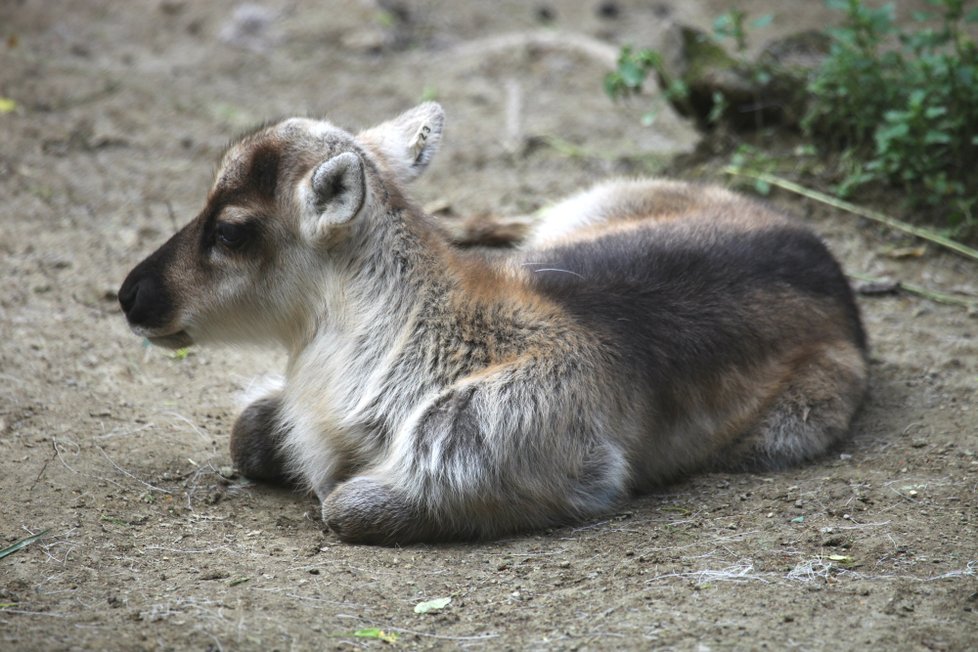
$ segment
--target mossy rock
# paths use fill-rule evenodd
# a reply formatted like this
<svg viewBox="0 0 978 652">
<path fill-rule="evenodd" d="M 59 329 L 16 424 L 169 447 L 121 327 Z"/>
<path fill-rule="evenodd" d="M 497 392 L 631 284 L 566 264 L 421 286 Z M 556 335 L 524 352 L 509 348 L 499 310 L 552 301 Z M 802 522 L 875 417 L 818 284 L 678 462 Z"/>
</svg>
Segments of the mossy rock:
<svg viewBox="0 0 978 652">
<path fill-rule="evenodd" d="M 679 55 L 660 71 L 659 82 L 666 89 L 676 80 L 681 80 L 688 90 L 686 97 L 673 97 L 672 102 L 679 113 L 695 120 L 701 128 L 711 128 L 720 123 L 741 131 L 772 125 L 796 126 L 804 114 L 809 77 L 828 53 L 829 37 L 817 32 L 803 32 L 769 43 L 755 62 L 731 55 L 709 34 L 690 26 L 679 26 L 681 49 Z M 715 107 L 720 96 L 723 104 L 720 108 Z"/>
</svg>

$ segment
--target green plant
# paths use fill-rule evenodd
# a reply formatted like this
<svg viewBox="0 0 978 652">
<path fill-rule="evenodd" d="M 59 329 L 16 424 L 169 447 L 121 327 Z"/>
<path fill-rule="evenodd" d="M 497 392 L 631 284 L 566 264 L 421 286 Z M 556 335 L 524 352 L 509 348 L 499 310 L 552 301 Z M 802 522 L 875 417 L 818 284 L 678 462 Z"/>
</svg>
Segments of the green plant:
<svg viewBox="0 0 978 652">
<path fill-rule="evenodd" d="M 629 46 L 622 46 L 615 70 L 606 75 L 604 81 L 604 90 L 610 98 L 617 100 L 639 93 L 650 72 L 656 72 L 660 79 L 668 79 L 660 53 L 649 49 L 634 50 Z M 670 80 L 663 90 L 661 98 L 674 104 L 683 105 L 687 103 L 689 98 L 689 90 L 683 79 Z M 643 118 L 643 123 L 649 126 L 654 120 L 656 111 L 654 106 Z"/>
<path fill-rule="evenodd" d="M 747 16 L 746 12 L 736 8 L 718 16 L 713 22 L 713 36 L 718 39 L 729 38 L 734 41 L 737 52 L 743 52 L 747 47 L 747 39 L 744 24 Z M 765 14 L 750 22 L 753 28 L 761 28 L 770 24 L 773 20 L 773 14 Z"/>
<path fill-rule="evenodd" d="M 712 35 L 692 28 L 683 28 L 681 32 L 685 71 L 667 70 L 661 53 L 648 49 L 636 50 L 627 45 L 621 49 L 615 70 L 607 74 L 604 80 L 605 92 L 613 99 L 620 99 L 641 92 L 643 84 L 650 73 L 655 72 L 662 90 L 654 100 L 652 110 L 643 117 L 643 123 L 649 125 L 655 117 L 656 105 L 666 100 L 684 116 L 696 116 L 706 125 L 714 125 L 738 110 L 737 103 L 743 104 L 743 98 L 728 97 L 723 89 L 710 88 L 717 78 L 742 78 L 761 89 L 772 78 L 763 67 L 748 64 L 742 55 L 747 45 L 745 26 L 747 14 L 741 10 L 733 9 L 719 16 L 714 22 Z M 773 15 L 765 15 L 750 22 L 752 27 L 764 27 L 772 22 Z M 732 39 L 738 55 L 732 56 L 718 43 L 726 39 Z M 743 88 L 738 88 L 733 95 L 743 95 Z"/>
<path fill-rule="evenodd" d="M 640 92 L 645 80 L 650 72 L 655 71 L 663 78 L 667 77 L 663 65 L 660 53 L 649 49 L 634 50 L 629 46 L 624 46 L 620 52 L 616 69 L 606 75 L 604 82 L 605 92 L 613 99 L 620 99 Z M 663 92 L 665 99 L 675 102 L 682 102 L 686 100 L 689 92 L 683 80 L 677 79 L 670 82 Z"/>
<path fill-rule="evenodd" d="M 751 175 L 752 180 L 751 189 L 762 197 L 770 194 L 771 187 L 769 182 L 762 176 L 773 172 L 777 166 L 777 161 L 766 153 L 751 145 L 741 144 L 735 151 L 730 160 L 729 168 L 740 171 L 745 176 Z"/>
<path fill-rule="evenodd" d="M 655 71 L 663 80 L 670 77 L 664 69 L 662 56 L 659 52 L 648 49 L 635 50 L 629 45 L 621 48 L 615 70 L 607 74 L 604 80 L 605 92 L 613 99 L 619 99 L 641 91 L 642 86 L 649 73 Z M 746 49 L 746 33 L 744 27 L 747 14 L 741 10 L 733 9 L 714 19 L 712 40 L 719 41 L 728 38 L 734 40 L 737 51 L 741 52 Z M 663 91 L 669 101 L 686 101 L 689 91 L 682 79 L 676 79 Z M 773 15 L 766 14 L 750 22 L 753 27 L 760 28 L 769 25 L 773 20 Z"/>
<path fill-rule="evenodd" d="M 897 28 L 893 4 L 873 9 L 859 0 L 827 0 L 828 5 L 846 13 L 842 27 L 829 31 L 833 41 L 829 55 L 808 86 L 814 100 L 801 125 L 808 136 L 844 152 L 843 161 L 849 161 L 849 169 L 838 190 L 843 194 L 868 182 L 882 182 L 903 187 L 913 208 L 931 207 L 945 213 L 952 230 L 974 229 L 978 182 L 978 138 L 974 129 L 978 121 L 978 47 L 965 31 L 964 24 L 978 22 L 978 7 L 965 12 L 965 0 L 927 0 L 936 12 L 914 12 L 911 28 Z"/>
</svg>

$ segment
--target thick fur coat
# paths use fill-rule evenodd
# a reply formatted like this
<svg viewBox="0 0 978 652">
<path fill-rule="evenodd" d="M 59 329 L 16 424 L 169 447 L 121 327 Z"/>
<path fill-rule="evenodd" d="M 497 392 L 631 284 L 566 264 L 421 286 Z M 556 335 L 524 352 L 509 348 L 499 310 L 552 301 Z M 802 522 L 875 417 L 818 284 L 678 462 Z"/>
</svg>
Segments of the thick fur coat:
<svg viewBox="0 0 978 652">
<path fill-rule="evenodd" d="M 845 436 L 866 389 L 866 341 L 847 281 L 823 243 L 806 228 L 755 202 L 719 188 L 659 180 L 611 181 L 550 207 L 510 253 L 490 255 L 453 246 L 440 225 L 406 197 L 404 187 L 427 166 L 440 141 L 444 119 L 440 106 L 430 102 L 355 136 L 322 120 L 291 119 L 257 130 L 229 148 L 201 214 L 130 273 L 118 295 L 133 330 L 160 345 L 174 347 L 213 341 L 279 343 L 290 353 L 283 380 L 246 408 L 232 429 L 231 456 L 244 474 L 258 479 L 296 483 L 320 496 L 324 522 L 344 540 L 386 543 L 491 537 L 584 519 L 606 512 L 634 493 L 702 469 L 780 468 L 815 457 Z"/>
</svg>

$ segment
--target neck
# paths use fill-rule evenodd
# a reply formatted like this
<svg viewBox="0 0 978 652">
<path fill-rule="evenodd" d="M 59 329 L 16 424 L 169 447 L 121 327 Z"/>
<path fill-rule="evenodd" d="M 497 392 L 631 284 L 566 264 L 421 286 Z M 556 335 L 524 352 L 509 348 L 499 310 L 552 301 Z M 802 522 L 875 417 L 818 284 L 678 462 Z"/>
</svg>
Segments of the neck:
<svg viewBox="0 0 978 652">
<path fill-rule="evenodd" d="M 330 256 L 330 261 L 322 266 L 323 273 L 306 296 L 320 296 L 321 302 L 307 302 L 305 314 L 294 322 L 304 324 L 286 342 L 291 358 L 296 358 L 309 348 L 318 349 L 326 342 L 351 349 L 358 366 L 375 364 L 415 327 L 426 311 L 427 306 L 445 304 L 456 283 L 454 259 L 458 256 L 421 212 L 409 205 L 357 224 L 342 246 L 345 251 L 359 252 L 350 256 Z"/>
<path fill-rule="evenodd" d="M 454 327 L 452 319 L 459 279 L 452 273 L 454 253 L 420 214 L 397 211 L 378 217 L 369 234 L 349 234 L 369 241 L 355 243 L 363 254 L 329 270 L 330 277 L 322 283 L 332 283 L 318 318 L 310 321 L 310 337 L 292 349 L 286 374 L 296 405 L 316 405 L 320 430 L 333 428 L 363 435 L 363 446 L 384 441 L 422 397 L 443 386 L 453 378 L 439 367 L 446 351 L 432 335 Z"/>
</svg>

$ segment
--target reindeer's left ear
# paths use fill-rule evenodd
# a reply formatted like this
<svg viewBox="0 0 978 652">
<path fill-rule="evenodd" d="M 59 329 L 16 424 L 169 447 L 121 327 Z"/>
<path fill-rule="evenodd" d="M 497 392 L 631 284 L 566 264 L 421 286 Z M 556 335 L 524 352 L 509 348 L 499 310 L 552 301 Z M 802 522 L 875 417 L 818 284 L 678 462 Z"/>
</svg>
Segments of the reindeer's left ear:
<svg viewBox="0 0 978 652">
<path fill-rule="evenodd" d="M 409 182 L 418 177 L 424 170 L 438 149 L 444 124 L 444 111 L 438 103 L 426 102 L 407 111 L 394 119 L 362 132 L 357 137 L 359 141 L 381 156 L 400 181 Z"/>
<path fill-rule="evenodd" d="M 304 227 L 307 237 L 313 240 L 320 238 L 335 226 L 344 224 L 350 221 L 360 212 L 366 198 L 366 190 L 363 165 L 359 156 L 352 152 L 343 152 L 319 164 L 312 173 L 309 182 L 311 191 L 310 202 L 313 209 L 312 215 Z"/>
</svg>

